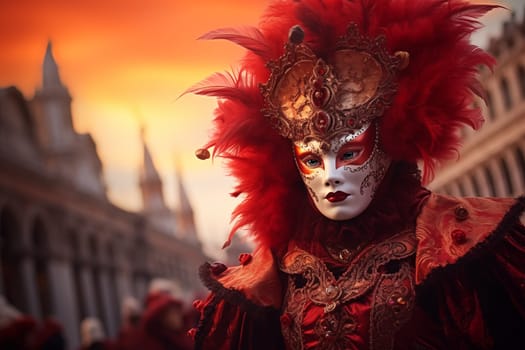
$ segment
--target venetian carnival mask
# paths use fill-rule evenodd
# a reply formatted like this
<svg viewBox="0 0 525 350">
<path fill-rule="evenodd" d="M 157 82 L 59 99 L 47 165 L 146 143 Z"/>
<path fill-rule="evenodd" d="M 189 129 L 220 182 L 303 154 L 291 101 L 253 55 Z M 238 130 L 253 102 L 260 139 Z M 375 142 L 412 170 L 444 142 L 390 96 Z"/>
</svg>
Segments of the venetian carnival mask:
<svg viewBox="0 0 525 350">
<path fill-rule="evenodd" d="M 375 123 L 364 126 L 355 133 L 333 138 L 330 142 L 328 148 L 323 148 L 319 141 L 313 140 L 306 142 L 299 141 L 294 143 L 294 147 L 296 162 L 304 182 L 315 206 L 326 217 L 333 220 L 346 220 L 356 217 L 366 209 L 372 200 L 377 187 L 382 180 L 391 161 L 389 157 L 381 150 L 378 144 L 378 135 Z"/>
<path fill-rule="evenodd" d="M 408 65 L 408 52 L 398 52 L 390 56 L 386 51 L 383 36 L 372 40 L 359 34 L 356 26 L 351 24 L 346 35 L 341 38 L 332 54 L 325 58 L 318 58 L 309 47 L 302 43 L 304 34 L 300 27 L 293 27 L 283 56 L 278 61 L 268 64 L 271 71 L 270 79 L 262 88 L 266 107 L 263 112 L 279 133 L 293 141 L 297 166 L 315 206 L 327 218 L 335 220 L 346 220 L 356 217 L 366 209 L 372 200 L 376 189 L 383 179 L 391 160 L 381 149 L 377 119 L 382 116 L 396 92 L 395 79 L 398 71 Z"/>
</svg>

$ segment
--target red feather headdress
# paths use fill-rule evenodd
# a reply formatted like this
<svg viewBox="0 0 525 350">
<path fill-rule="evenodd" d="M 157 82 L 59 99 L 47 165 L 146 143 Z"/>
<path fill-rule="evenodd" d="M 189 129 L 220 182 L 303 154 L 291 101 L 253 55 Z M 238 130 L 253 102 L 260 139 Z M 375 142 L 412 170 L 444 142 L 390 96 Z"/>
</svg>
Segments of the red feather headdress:
<svg viewBox="0 0 525 350">
<path fill-rule="evenodd" d="M 213 155 L 225 158 L 232 175 L 238 180 L 234 193 L 244 197 L 232 215 L 236 220 L 232 233 L 241 227 L 248 227 L 260 245 L 280 248 L 292 237 L 297 222 L 306 212 L 311 213 L 307 194 L 294 163 L 291 142 L 277 133 L 263 115 L 265 100 L 261 94 L 260 85 L 268 81 L 270 73 L 266 63 L 278 60 L 285 50 L 290 28 L 298 24 L 304 31 L 304 42 L 319 57 L 326 57 L 333 51 L 337 41 L 347 30 L 350 24 L 356 24 L 362 34 L 370 38 L 385 36 L 386 49 L 391 53 L 404 50 L 410 54 L 410 63 L 398 76 L 396 93 L 389 107 L 380 119 L 380 140 L 385 151 L 395 160 L 423 163 L 424 179 L 430 179 L 435 168 L 439 163 L 454 156 L 459 145 L 459 129 L 466 125 L 476 129 L 483 121 L 480 110 L 473 108 L 474 96 L 481 94 L 477 74 L 480 65 L 492 66 L 495 62 L 491 56 L 469 42 L 470 34 L 479 27 L 478 18 L 496 6 L 488 5 L 475 5 L 463 0 L 280 0 L 269 5 L 258 27 L 226 28 L 207 33 L 202 39 L 227 39 L 249 50 L 236 71 L 232 73 L 218 73 L 191 88 L 187 92 L 218 97 L 219 101 L 215 111 L 214 130 L 210 140 L 199 153 L 204 159 L 208 148 L 213 148 Z"/>
</svg>

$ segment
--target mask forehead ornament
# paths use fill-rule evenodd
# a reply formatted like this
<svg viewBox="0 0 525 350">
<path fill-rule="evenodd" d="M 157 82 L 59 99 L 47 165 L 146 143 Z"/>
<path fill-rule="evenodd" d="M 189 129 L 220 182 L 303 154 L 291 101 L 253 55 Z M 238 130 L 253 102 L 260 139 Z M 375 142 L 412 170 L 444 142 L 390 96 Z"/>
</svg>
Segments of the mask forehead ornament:
<svg viewBox="0 0 525 350">
<path fill-rule="evenodd" d="M 352 134 L 382 115 L 396 92 L 396 73 L 408 65 L 408 53 L 400 50 L 391 56 L 386 50 L 384 36 L 380 36 L 372 40 L 360 34 L 357 25 L 351 24 L 343 37 L 339 39 L 332 54 L 325 59 L 317 57 L 311 49 L 303 43 L 304 33 L 298 25 L 291 28 L 284 54 L 277 60 L 268 63 L 271 74 L 267 83 L 260 87 L 265 100 L 264 115 L 268 118 L 279 134 L 295 142 L 315 140 L 327 145 L 329 140 L 342 134 Z"/>
</svg>

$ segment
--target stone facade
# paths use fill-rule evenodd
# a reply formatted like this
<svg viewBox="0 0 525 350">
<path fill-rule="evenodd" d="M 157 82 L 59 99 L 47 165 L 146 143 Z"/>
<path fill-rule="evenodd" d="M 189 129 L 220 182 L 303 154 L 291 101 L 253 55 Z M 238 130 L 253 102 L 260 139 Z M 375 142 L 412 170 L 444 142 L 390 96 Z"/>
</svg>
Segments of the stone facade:
<svg viewBox="0 0 525 350">
<path fill-rule="evenodd" d="M 513 197 L 525 194 L 525 19 L 519 22 L 513 14 L 510 20 L 504 23 L 501 37 L 491 39 L 488 49 L 498 62 L 493 73 L 485 69 L 480 71 L 482 84 L 485 90 L 487 105 L 479 101 L 479 105 L 483 110 L 486 122 L 479 131 L 463 130 L 463 144 L 457 161 L 450 162 L 440 170 L 430 186 L 433 190 L 443 193 L 460 196 L 500 196 Z"/>
<path fill-rule="evenodd" d="M 62 83 L 49 45 L 44 59 L 43 70 L 43 84 L 28 101 L 16 87 L 0 88 L 0 292 L 18 309 L 39 318 L 56 317 L 64 327 L 70 349 L 79 347 L 79 322 L 87 316 L 99 317 L 109 337 L 116 335 L 120 325 L 120 304 L 124 297 L 133 296 L 141 300 L 145 295 L 150 281 L 159 276 L 176 282 L 186 294 L 182 296 L 188 304 L 194 296 L 203 292 L 197 273 L 198 266 L 206 260 L 196 235 L 192 211 L 183 188 L 184 212 L 169 211 L 161 197 L 162 183 L 144 143 L 145 157 L 149 159 L 143 165 L 142 174 L 153 174 L 154 179 L 141 174 L 144 210 L 138 213 L 126 211 L 111 203 L 107 198 L 101 163 L 93 140 L 89 134 L 79 134 L 74 129 L 71 114 L 71 95 Z M 160 195 L 162 200 L 156 207 L 146 201 Z M 185 232 L 179 232 L 177 220 L 184 222 Z M 176 228 L 165 226 L 167 218 Z"/>
</svg>

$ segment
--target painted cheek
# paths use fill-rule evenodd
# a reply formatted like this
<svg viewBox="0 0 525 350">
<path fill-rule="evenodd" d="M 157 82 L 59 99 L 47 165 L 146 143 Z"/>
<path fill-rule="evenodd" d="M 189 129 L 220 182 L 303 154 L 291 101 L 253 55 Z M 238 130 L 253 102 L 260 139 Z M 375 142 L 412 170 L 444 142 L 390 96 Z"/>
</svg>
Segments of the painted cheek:
<svg viewBox="0 0 525 350">
<path fill-rule="evenodd" d="M 314 200 L 315 202 L 319 202 L 322 197 L 323 181 L 324 171 L 319 169 L 311 171 L 310 175 L 306 175 L 302 178 L 309 191 L 310 195 Z"/>
</svg>

